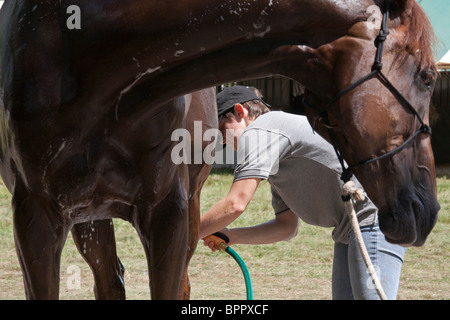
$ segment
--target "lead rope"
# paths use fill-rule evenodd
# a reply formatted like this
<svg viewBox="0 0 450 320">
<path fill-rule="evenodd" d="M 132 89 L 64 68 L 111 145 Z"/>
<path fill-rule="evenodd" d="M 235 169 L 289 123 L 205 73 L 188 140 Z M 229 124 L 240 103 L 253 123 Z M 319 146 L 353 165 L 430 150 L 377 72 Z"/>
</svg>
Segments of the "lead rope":
<svg viewBox="0 0 450 320">
<path fill-rule="evenodd" d="M 353 204 L 351 200 L 360 201 L 364 200 L 365 196 L 361 189 L 356 188 L 354 181 L 350 181 L 345 183 L 343 187 L 343 199 L 350 217 L 352 228 L 354 233 L 361 253 L 369 274 L 372 279 L 373 283 L 378 294 L 381 300 L 387 300 L 387 297 L 383 289 L 373 265 L 369 256 L 364 242 L 362 236 L 355 210 Z"/>
</svg>

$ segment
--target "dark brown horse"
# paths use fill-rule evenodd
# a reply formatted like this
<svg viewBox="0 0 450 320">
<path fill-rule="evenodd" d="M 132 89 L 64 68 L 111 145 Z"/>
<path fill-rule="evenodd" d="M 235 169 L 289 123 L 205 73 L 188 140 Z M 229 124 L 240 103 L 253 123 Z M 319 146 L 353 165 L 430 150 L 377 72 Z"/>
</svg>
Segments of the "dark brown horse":
<svg viewBox="0 0 450 320">
<path fill-rule="evenodd" d="M 206 87 L 230 81 L 280 74 L 295 79 L 307 87 L 306 102 L 321 110 L 339 92 L 370 72 L 376 53 L 374 43 L 379 31 L 374 28 L 372 6 L 384 8 L 386 0 L 339 1 L 290 0 L 244 1 L 230 0 L 160 1 L 84 0 L 56 1 L 6 0 L 0 14 L 0 52 L 1 174 L 13 197 L 16 246 L 24 275 L 27 298 L 56 298 L 60 255 L 66 235 L 73 225 L 116 217 L 132 222 L 141 237 L 149 262 L 153 298 L 173 298 L 182 296 L 181 284 L 186 278 L 186 262 L 195 247 L 198 217 L 187 219 L 189 186 L 188 169 L 185 165 L 176 166 L 168 160 L 173 143 L 169 133 L 184 124 L 184 100 L 175 98 Z M 438 209 L 433 158 L 429 135 L 424 132 L 395 155 L 353 170 L 380 211 L 380 225 L 389 240 L 406 245 L 422 245 L 436 222 Z M 378 77 L 374 76 L 328 105 L 329 118 L 345 159 L 351 165 L 374 158 L 396 148 L 417 131 L 418 119 Z M 423 12 L 414 0 L 393 0 L 388 25 L 391 33 L 384 44 L 383 72 L 426 123 L 435 74 L 431 53 L 431 27 Z M 120 265 L 112 249 L 105 259 L 115 262 L 104 266 L 120 274 Z M 328 137 L 314 110 L 310 110 L 310 118 L 319 134 Z M 80 29 L 68 28 L 67 19 L 78 19 Z M 70 5 L 78 6 L 80 16 L 71 17 Z M 113 289 L 97 283 L 97 289 L 103 292 Z M 113 240 L 111 230 L 103 241 Z M 83 230 L 74 233 L 81 237 Z M 103 228 L 109 230 L 108 221 Z"/>
<path fill-rule="evenodd" d="M 123 277 L 124 268 L 117 256 L 113 224 L 111 219 L 99 220 L 76 224 L 72 228 L 72 236 L 78 250 L 90 267 L 94 275 L 95 285 L 94 291 L 96 299 L 125 299 L 125 285 Z M 192 139 L 190 147 L 191 156 L 188 160 L 189 187 L 185 189 L 188 194 L 187 209 L 188 227 L 187 252 L 185 253 L 182 248 L 175 250 L 181 256 L 176 259 L 172 256 L 167 262 L 171 264 L 177 264 L 182 272 L 184 286 L 180 287 L 178 299 L 189 299 L 190 289 L 187 271 L 188 264 L 197 246 L 197 237 L 200 212 L 200 195 L 202 187 L 211 169 L 210 161 L 205 161 L 203 157 L 198 161 L 195 157 L 195 152 L 203 153 L 206 148 L 211 142 L 206 139 L 199 144 Z M 186 112 L 185 127 L 191 138 L 198 134 L 203 135 L 208 129 L 217 128 L 215 89 L 211 88 L 195 92 L 185 96 Z M 175 277 L 171 287 L 165 277 L 157 274 L 151 277 L 152 284 L 152 296 L 157 297 L 161 294 L 175 294 L 170 291 L 178 288 L 177 283 L 180 279 Z M 148 231 L 140 231 L 140 224 L 136 225 L 140 237 L 145 241 Z M 160 230 L 155 236 L 161 237 L 168 232 L 163 226 L 159 226 Z M 172 163 L 172 159 L 164 152 L 162 160 Z M 194 125 L 195 121 L 201 124 L 201 130 L 197 133 Z M 167 245 L 162 244 L 152 250 L 160 249 L 166 250 Z M 168 213 L 160 212 L 168 215 L 174 209 L 167 209 Z M 165 239 L 163 243 L 170 243 L 174 241 Z M 169 104 L 165 107 L 173 108 L 173 104 Z M 168 205 L 172 204 L 169 198 Z M 182 228 L 187 227 L 183 223 Z M 157 261 L 163 261 L 159 257 Z M 150 271 L 153 265 L 149 265 Z"/>
</svg>

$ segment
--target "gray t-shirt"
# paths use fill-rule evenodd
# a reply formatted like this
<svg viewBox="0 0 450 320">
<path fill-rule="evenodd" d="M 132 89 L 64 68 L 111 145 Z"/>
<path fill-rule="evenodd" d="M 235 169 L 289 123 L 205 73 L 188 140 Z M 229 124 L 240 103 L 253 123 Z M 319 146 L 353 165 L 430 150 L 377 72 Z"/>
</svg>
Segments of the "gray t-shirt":
<svg viewBox="0 0 450 320">
<path fill-rule="evenodd" d="M 342 190 L 342 183 L 340 176 L 342 169 L 332 146 L 319 135 L 313 131 L 306 117 L 276 111 L 272 111 L 259 117 L 245 129 L 239 141 L 238 148 L 238 159 L 234 175 L 234 181 L 249 178 L 256 178 L 267 179 L 271 185 L 272 195 L 272 205 L 277 215 L 289 209 L 295 213 L 298 217 L 307 223 L 323 227 L 334 227 L 332 237 L 335 242 L 348 243 L 348 237 L 351 230 L 350 220 L 344 204 L 341 198 Z M 360 226 L 370 225 L 376 222 L 377 216 L 377 209 L 367 196 L 365 201 L 354 203 Z M 354 178 L 355 183 L 362 188 L 359 182 Z"/>
</svg>

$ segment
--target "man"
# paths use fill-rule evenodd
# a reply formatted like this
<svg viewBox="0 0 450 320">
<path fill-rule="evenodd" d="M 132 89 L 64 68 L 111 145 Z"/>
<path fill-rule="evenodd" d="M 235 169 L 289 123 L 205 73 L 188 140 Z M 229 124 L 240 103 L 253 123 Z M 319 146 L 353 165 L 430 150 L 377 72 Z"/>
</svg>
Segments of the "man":
<svg viewBox="0 0 450 320">
<path fill-rule="evenodd" d="M 200 239 L 219 231 L 229 238 L 229 244 L 266 244 L 290 239 L 297 234 L 298 218 L 310 224 L 325 227 L 334 227 L 332 237 L 335 243 L 332 282 L 332 299 L 379 299 L 377 292 L 373 287 L 352 231 L 346 207 L 341 199 L 342 185 L 340 178 L 340 165 L 332 146 L 312 130 L 306 117 L 274 111 L 270 112 L 266 105 L 255 93 L 255 89 L 241 86 L 227 88 L 218 94 L 219 129 L 223 135 L 225 143 L 232 144 L 238 152 L 238 162 L 235 170 L 233 183 L 228 194 L 201 217 Z M 396 299 L 405 248 L 387 242 L 377 224 L 377 209 L 368 198 L 354 205 L 365 243 L 384 290 L 389 299 Z M 272 205 L 275 211 L 275 219 L 262 224 L 245 228 L 227 229 L 225 228 L 242 214 L 251 200 L 261 180 L 268 180 L 271 186 L 272 196 Z M 213 248 L 213 244 L 207 239 L 204 244 Z M 355 183 L 362 188 L 355 178 Z"/>
</svg>

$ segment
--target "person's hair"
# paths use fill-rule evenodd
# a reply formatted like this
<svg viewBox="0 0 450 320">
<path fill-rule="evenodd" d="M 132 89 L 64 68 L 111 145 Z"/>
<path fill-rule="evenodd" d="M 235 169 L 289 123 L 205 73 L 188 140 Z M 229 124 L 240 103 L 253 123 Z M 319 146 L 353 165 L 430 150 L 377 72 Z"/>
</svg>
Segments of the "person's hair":
<svg viewBox="0 0 450 320">
<path fill-rule="evenodd" d="M 249 113 L 248 114 L 249 118 L 254 119 L 255 119 L 264 114 L 270 111 L 270 110 L 265 104 L 258 100 L 252 100 L 242 104 L 242 106 L 246 108 L 247 109 Z M 232 110 L 224 115 L 224 117 L 231 119 L 235 118 L 236 116 L 233 108 Z"/>
</svg>

